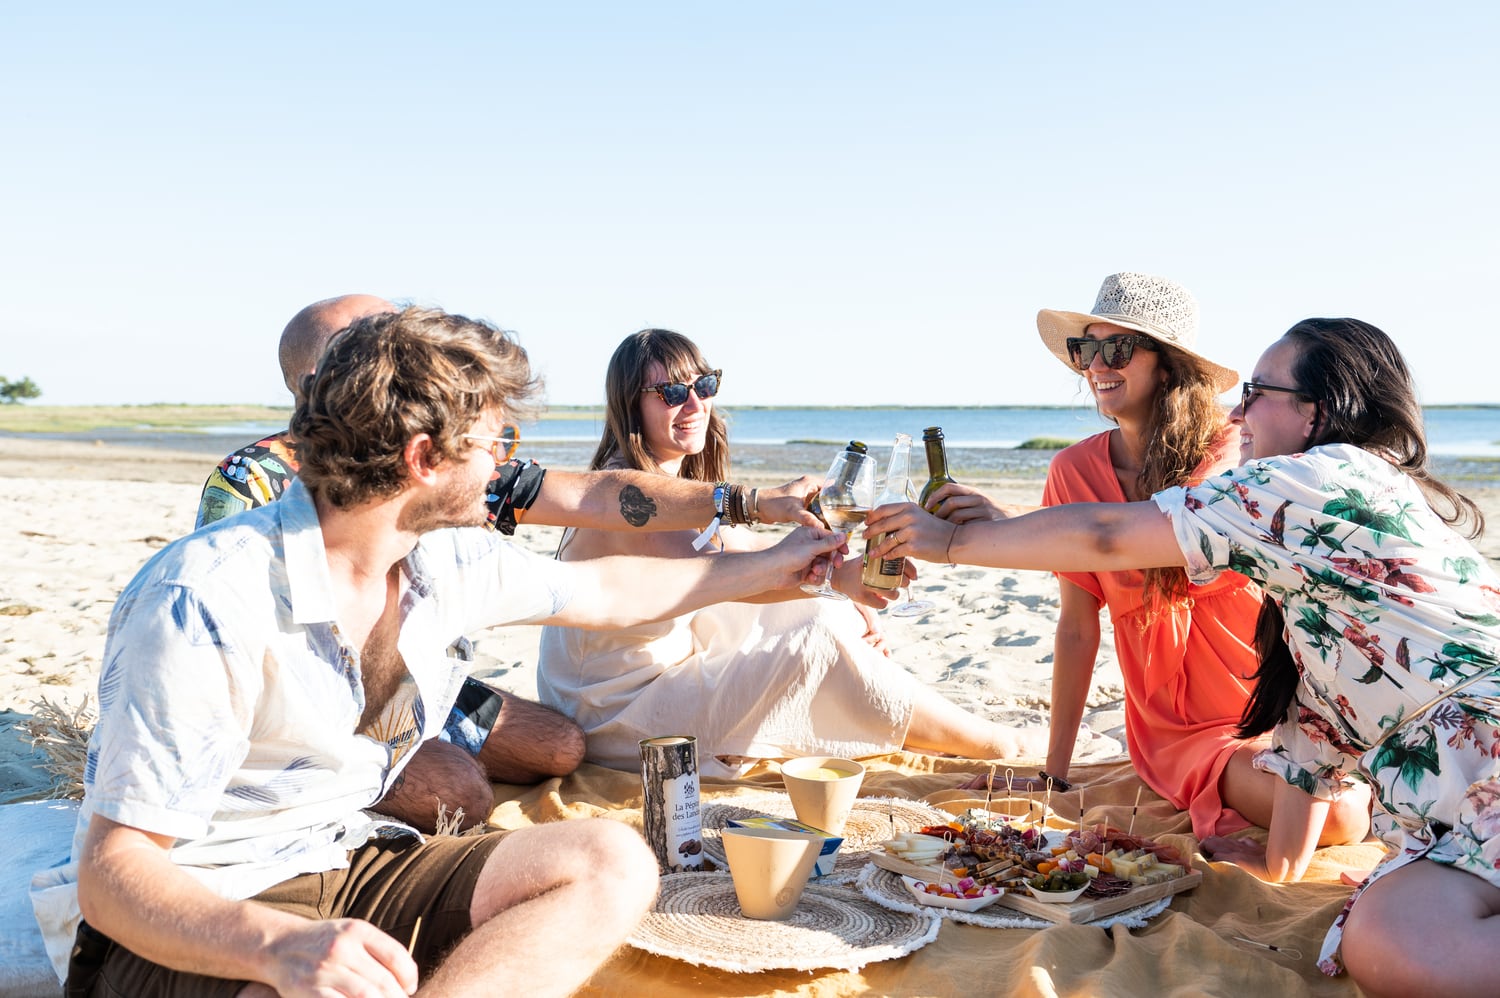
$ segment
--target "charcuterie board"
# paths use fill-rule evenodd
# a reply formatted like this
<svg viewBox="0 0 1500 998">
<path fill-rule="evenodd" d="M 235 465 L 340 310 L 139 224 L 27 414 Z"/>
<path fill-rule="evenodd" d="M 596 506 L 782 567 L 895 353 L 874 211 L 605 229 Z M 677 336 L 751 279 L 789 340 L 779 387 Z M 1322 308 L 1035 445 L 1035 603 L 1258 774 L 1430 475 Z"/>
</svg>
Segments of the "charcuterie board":
<svg viewBox="0 0 1500 998">
<path fill-rule="evenodd" d="M 1090 922 L 1192 889 L 1203 880 L 1202 871 L 1190 871 L 1183 876 L 1157 884 L 1137 885 L 1122 894 L 1105 898 L 1082 897 L 1072 902 L 1054 903 L 1040 901 L 1023 890 L 1006 893 L 997 903 L 1034 917 L 1061 924 Z M 896 874 L 929 881 L 954 879 L 940 864 L 916 864 L 877 849 L 867 856 L 878 867 Z"/>
</svg>

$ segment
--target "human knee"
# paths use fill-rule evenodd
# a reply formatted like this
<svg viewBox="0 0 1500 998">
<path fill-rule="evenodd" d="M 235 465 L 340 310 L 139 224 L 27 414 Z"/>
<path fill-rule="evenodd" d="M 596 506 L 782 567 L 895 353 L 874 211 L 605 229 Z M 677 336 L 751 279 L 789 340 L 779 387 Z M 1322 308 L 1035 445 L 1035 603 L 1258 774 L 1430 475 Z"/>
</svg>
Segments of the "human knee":
<svg viewBox="0 0 1500 998">
<path fill-rule="evenodd" d="M 424 831 L 435 831 L 440 815 L 449 821 L 462 810 L 459 829 L 466 829 L 486 820 L 494 806 L 493 788 L 475 758 L 462 748 L 447 742 L 434 740 L 423 744 L 408 763 L 399 781 L 376 807 L 383 812 L 399 818 Z"/>
<path fill-rule="evenodd" d="M 610 887 L 611 902 L 625 909 L 638 909 L 643 913 L 655 898 L 659 878 L 656 857 L 636 830 L 620 822 L 602 818 L 589 820 L 586 827 L 581 828 L 580 858 L 598 884 Z"/>
<path fill-rule="evenodd" d="M 551 754 L 546 763 L 549 776 L 564 777 L 570 775 L 583 763 L 586 753 L 586 736 L 576 722 L 559 713 L 555 731 L 547 747 Z"/>
<path fill-rule="evenodd" d="M 1320 845 L 1356 843 L 1365 839 L 1370 832 L 1370 796 L 1368 790 L 1360 786 L 1343 794 L 1329 809 L 1320 840 Z"/>
</svg>

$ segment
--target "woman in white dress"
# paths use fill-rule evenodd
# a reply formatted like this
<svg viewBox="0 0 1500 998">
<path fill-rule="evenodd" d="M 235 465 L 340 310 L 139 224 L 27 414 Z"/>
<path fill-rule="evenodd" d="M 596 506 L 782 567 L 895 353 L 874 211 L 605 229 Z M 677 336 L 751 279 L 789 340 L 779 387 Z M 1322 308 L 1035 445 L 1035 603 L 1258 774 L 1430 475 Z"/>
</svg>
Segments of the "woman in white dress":
<svg viewBox="0 0 1500 998">
<path fill-rule="evenodd" d="M 977 759 L 1035 757 L 1046 749 L 1046 730 L 1016 730 L 976 717 L 946 700 L 884 655 L 875 616 L 867 607 L 782 592 L 744 603 L 721 604 L 661 622 L 608 632 L 549 627 L 543 631 L 538 681 L 542 701 L 575 718 L 588 736 L 587 760 L 621 770 L 637 768 L 639 739 L 670 734 L 696 735 L 704 777 L 736 777 L 757 759 L 826 754 L 856 758 L 903 749 L 949 753 Z M 672 331 L 648 328 L 625 339 L 611 359 L 606 376 L 607 424 L 590 468 L 633 468 L 708 482 L 729 478 L 727 431 L 714 403 L 721 379 L 690 339 Z M 558 556 L 567 561 L 622 554 L 687 558 L 713 555 L 694 548 L 695 532 L 581 530 L 566 534 Z M 889 596 L 860 586 L 858 559 L 849 559 L 835 571 L 835 585 L 860 602 L 879 607 Z M 762 546 L 773 538 L 745 527 L 721 527 L 723 548 L 736 551 Z M 621 496 L 648 516 L 650 496 Z"/>
</svg>

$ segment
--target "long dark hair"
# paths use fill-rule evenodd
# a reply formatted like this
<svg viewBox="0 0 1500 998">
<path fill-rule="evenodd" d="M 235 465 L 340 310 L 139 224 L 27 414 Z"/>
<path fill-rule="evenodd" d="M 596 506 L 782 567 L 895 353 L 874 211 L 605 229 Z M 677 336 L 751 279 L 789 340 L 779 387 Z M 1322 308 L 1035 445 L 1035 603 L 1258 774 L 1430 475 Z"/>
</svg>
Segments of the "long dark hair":
<svg viewBox="0 0 1500 998">
<path fill-rule="evenodd" d="M 588 467 L 594 471 L 619 462 L 635 470 L 658 472 L 663 471 L 645 444 L 641 427 L 640 408 L 643 390 L 647 388 L 647 370 L 653 362 L 660 364 L 668 379 L 690 384 L 699 376 L 712 370 L 692 339 L 674 331 L 653 328 L 641 330 L 622 341 L 610 359 L 606 375 L 606 408 L 604 432 Z M 677 477 L 701 481 L 723 481 L 729 479 L 729 454 L 727 428 L 716 404 L 711 410 L 705 448 L 701 453 L 684 457 Z"/>
<path fill-rule="evenodd" d="M 1416 480 L 1436 516 L 1473 538 L 1483 533 L 1484 515 L 1472 501 L 1432 475 L 1427 466 L 1428 453 L 1421 407 L 1406 362 L 1388 335 L 1371 324 L 1351 318 L 1311 318 L 1295 324 L 1283 337 L 1298 348 L 1291 370 L 1292 379 L 1319 408 L 1314 429 L 1305 447 L 1334 443 L 1350 443 L 1377 454 Z M 1260 662 L 1258 682 L 1241 718 L 1240 737 L 1251 737 L 1271 729 L 1287 717 L 1300 677 L 1285 638 L 1285 622 L 1280 606 L 1268 595 L 1262 603 L 1255 639 Z"/>
</svg>

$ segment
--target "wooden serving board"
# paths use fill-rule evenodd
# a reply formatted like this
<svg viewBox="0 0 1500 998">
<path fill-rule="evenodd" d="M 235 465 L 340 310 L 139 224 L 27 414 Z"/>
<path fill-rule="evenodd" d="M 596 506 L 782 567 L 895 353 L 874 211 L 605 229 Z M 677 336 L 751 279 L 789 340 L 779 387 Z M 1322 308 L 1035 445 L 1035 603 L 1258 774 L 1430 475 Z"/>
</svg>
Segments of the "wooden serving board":
<svg viewBox="0 0 1500 998">
<path fill-rule="evenodd" d="M 878 848 L 867 854 L 866 858 L 877 866 L 888 871 L 926 881 L 938 880 L 952 882 L 959 879 L 939 863 L 929 865 L 917 864 Z"/>
<path fill-rule="evenodd" d="M 1122 895 L 1101 899 L 1082 898 L 1068 903 L 1049 903 L 1038 900 L 1027 891 L 1004 894 L 997 903 L 1032 916 L 1061 924 L 1091 922 L 1195 887 L 1203 880 L 1202 871 L 1191 871 L 1181 877 L 1155 885 L 1139 885 Z"/>
</svg>

